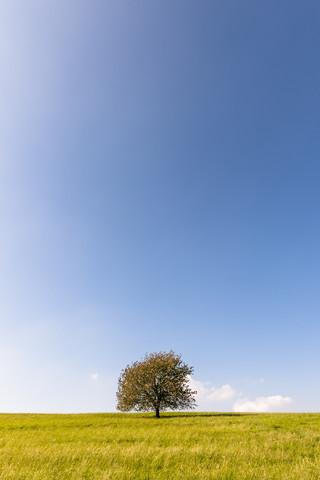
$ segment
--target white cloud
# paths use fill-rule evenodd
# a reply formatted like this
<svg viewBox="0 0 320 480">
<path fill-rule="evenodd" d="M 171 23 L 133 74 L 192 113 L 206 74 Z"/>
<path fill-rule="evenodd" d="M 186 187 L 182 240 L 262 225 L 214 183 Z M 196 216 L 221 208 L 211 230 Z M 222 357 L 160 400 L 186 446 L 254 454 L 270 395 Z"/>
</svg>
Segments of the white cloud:
<svg viewBox="0 0 320 480">
<path fill-rule="evenodd" d="M 266 412 L 272 409 L 280 407 L 288 404 L 292 402 L 292 397 L 284 397 L 280 395 L 274 395 L 276 396 L 263 397 L 259 397 L 252 401 L 245 399 L 240 399 L 235 402 L 233 408 L 235 412 Z"/>
<path fill-rule="evenodd" d="M 93 373 L 91 376 L 91 380 L 93 381 L 97 381 L 98 380 L 99 374 L 97 373 Z"/>
<path fill-rule="evenodd" d="M 190 377 L 189 382 L 191 389 L 197 391 L 197 395 L 196 396 L 198 401 L 203 402 L 217 402 L 227 400 L 234 397 L 236 395 L 236 391 L 228 384 L 223 385 L 219 388 L 214 386 L 211 382 L 205 382 L 197 381 L 191 378 Z"/>
</svg>

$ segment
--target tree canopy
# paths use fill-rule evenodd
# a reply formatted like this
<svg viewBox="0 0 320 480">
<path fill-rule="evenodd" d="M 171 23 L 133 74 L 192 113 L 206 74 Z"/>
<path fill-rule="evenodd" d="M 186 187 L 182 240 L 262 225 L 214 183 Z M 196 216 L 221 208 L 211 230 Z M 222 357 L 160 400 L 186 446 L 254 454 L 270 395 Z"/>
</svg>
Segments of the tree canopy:
<svg viewBox="0 0 320 480">
<path fill-rule="evenodd" d="M 193 367 L 189 366 L 181 360 L 181 356 L 172 351 L 168 352 L 163 352 L 148 354 L 140 361 L 136 361 L 122 370 L 118 382 L 117 401 L 118 399 L 117 409 L 121 411 L 155 411 L 157 419 L 160 415 L 160 411 L 173 410 L 193 409 L 196 405 L 194 396 L 197 392 L 191 390 L 188 382 L 188 378 L 193 372 Z"/>
</svg>

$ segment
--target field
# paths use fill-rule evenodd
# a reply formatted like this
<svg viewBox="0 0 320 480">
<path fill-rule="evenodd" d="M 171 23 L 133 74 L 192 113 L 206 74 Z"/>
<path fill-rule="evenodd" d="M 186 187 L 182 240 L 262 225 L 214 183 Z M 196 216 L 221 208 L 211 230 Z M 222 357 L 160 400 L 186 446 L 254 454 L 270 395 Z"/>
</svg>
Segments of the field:
<svg viewBox="0 0 320 480">
<path fill-rule="evenodd" d="M 31 480 L 72 480 L 90 479 L 135 480 L 214 479 L 225 480 L 258 479 L 282 479 L 311 480 L 320 478 L 320 414 L 255 414 L 194 413 L 190 414 L 166 414 L 158 420 L 148 414 L 98 414 L 62 415 L 0 414 L 0 480 Z"/>
</svg>

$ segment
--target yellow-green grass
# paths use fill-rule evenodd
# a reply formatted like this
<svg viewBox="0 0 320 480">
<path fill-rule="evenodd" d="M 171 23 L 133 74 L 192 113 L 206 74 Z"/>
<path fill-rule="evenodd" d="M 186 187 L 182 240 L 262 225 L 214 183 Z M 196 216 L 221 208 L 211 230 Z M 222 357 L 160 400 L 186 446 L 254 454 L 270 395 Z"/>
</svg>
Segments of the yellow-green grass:
<svg viewBox="0 0 320 480">
<path fill-rule="evenodd" d="M 213 413 L 167 414 L 158 420 L 151 414 L 96 414 L 66 415 L 0 414 L 0 480 L 81 479 L 143 480 L 162 479 L 205 480 L 278 479 L 320 480 L 320 414 L 241 414 Z"/>
</svg>

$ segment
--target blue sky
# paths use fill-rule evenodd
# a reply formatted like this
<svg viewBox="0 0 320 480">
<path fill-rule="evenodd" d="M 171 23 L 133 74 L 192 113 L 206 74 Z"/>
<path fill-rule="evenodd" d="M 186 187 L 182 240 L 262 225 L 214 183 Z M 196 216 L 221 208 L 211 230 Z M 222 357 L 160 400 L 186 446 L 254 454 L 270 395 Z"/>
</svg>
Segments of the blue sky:
<svg viewBox="0 0 320 480">
<path fill-rule="evenodd" d="M 0 324 L 0 411 L 75 412 L 115 410 L 115 393 L 120 369 L 149 352 L 174 349 L 193 366 L 200 410 L 320 411 L 319 359 L 319 249 L 320 241 L 319 210 L 320 6 L 316 1 L 136 1 L 7 1 L 0 3 L 1 92 L 0 103 Z"/>
</svg>

